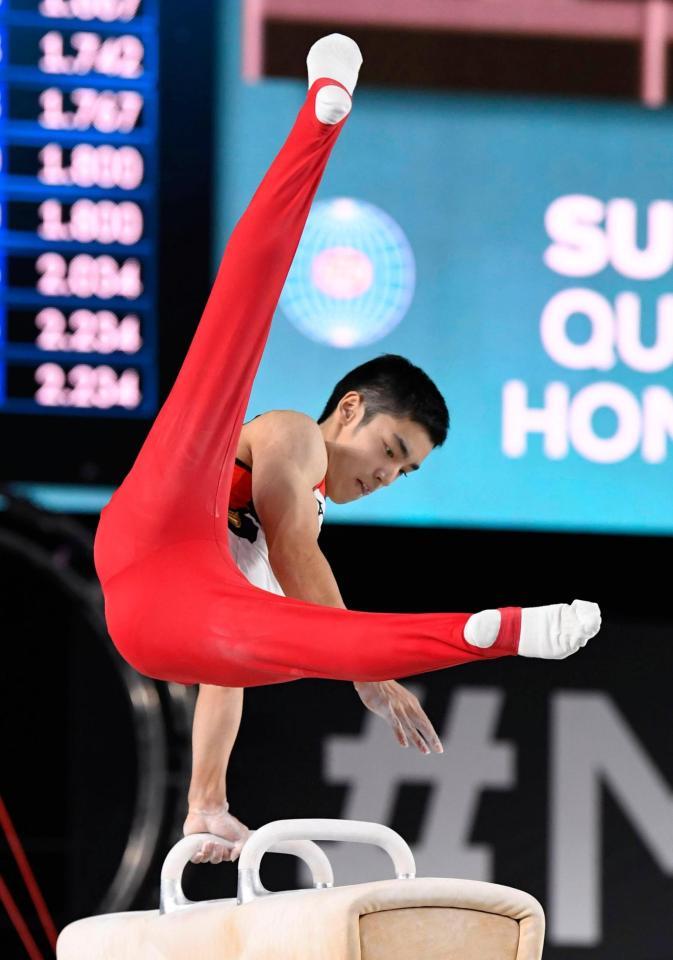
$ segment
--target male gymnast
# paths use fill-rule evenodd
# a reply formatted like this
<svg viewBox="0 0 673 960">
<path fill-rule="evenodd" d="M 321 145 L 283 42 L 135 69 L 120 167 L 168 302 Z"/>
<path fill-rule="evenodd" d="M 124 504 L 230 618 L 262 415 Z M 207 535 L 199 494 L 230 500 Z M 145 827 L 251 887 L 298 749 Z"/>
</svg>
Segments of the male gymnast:
<svg viewBox="0 0 673 960">
<path fill-rule="evenodd" d="M 203 846 L 194 860 L 214 862 L 236 859 L 249 830 L 227 810 L 226 768 L 240 722 L 244 687 L 315 677 L 352 681 L 364 705 L 389 723 L 400 744 L 441 752 L 439 739 L 417 699 L 394 679 L 477 660 L 512 655 L 561 659 L 581 648 L 600 628 L 600 608 L 587 600 L 531 608 L 507 607 L 475 613 L 383 614 L 346 610 L 332 571 L 317 542 L 326 497 L 339 504 L 370 495 L 417 468 L 446 437 L 449 416 L 440 393 L 425 373 L 402 358 L 389 354 L 358 367 L 337 384 L 318 422 L 296 411 L 272 410 L 242 425 L 252 385 L 276 306 L 329 156 L 347 118 L 362 59 L 356 43 L 336 33 L 314 43 L 307 58 L 309 92 L 288 137 L 230 237 L 208 301 L 181 370 L 130 471 L 102 513 L 93 550 L 111 638 L 126 661 L 150 677 L 199 686 L 193 729 L 193 768 L 184 833 L 209 832 L 223 839 Z"/>
</svg>

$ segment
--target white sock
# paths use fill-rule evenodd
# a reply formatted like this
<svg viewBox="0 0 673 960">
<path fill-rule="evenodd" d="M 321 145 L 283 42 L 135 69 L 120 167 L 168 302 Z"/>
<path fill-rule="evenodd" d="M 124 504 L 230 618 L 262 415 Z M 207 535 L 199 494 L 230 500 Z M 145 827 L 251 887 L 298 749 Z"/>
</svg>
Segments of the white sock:
<svg viewBox="0 0 673 960">
<path fill-rule="evenodd" d="M 324 78 L 336 80 L 345 86 L 351 96 L 356 86 L 358 74 L 362 61 L 362 56 L 358 46 L 352 39 L 342 34 L 334 33 L 321 38 L 312 45 L 307 56 L 308 80 L 309 89 L 317 79 Z"/>
<path fill-rule="evenodd" d="M 346 88 L 351 97 L 355 88 L 362 58 L 359 48 L 352 39 L 341 34 L 335 33 L 318 39 L 310 49 L 307 57 L 308 83 L 309 89 L 317 79 L 324 78 L 336 80 Z M 351 108 L 351 99 L 342 88 L 335 85 L 322 87 L 316 97 L 316 116 L 320 122 L 330 124 L 336 123 L 348 114 Z"/>
<path fill-rule="evenodd" d="M 522 609 L 521 630 L 518 653 L 522 656 L 550 659 L 564 659 L 585 645 L 589 639 L 598 633 L 601 623 L 600 607 L 595 603 L 575 599 L 572 604 L 556 604 Z"/>
<path fill-rule="evenodd" d="M 471 616 L 465 625 L 463 632 L 465 640 L 472 645 L 482 648 L 489 648 L 496 642 L 501 622 L 501 614 L 499 610 L 489 609 L 477 613 Z"/>
</svg>

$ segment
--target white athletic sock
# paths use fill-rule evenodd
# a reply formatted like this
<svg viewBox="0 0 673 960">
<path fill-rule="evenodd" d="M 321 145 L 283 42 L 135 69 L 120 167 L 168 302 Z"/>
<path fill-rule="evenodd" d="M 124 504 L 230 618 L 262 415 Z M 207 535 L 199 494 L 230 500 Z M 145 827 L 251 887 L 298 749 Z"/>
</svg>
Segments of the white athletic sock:
<svg viewBox="0 0 673 960">
<path fill-rule="evenodd" d="M 321 38 L 312 45 L 307 56 L 308 80 L 309 89 L 317 79 L 324 78 L 336 80 L 345 86 L 351 96 L 356 86 L 358 74 L 362 61 L 362 56 L 358 46 L 352 39 L 342 34 L 334 33 Z"/>
<path fill-rule="evenodd" d="M 355 88 L 362 58 L 359 48 L 352 39 L 341 34 L 336 33 L 320 38 L 310 49 L 307 57 L 308 79 L 309 89 L 317 79 L 324 78 L 336 80 L 346 88 L 351 97 Z M 352 104 L 350 98 L 341 87 L 335 85 L 322 87 L 316 97 L 316 116 L 321 123 L 333 124 L 338 122 L 349 113 Z"/>
<path fill-rule="evenodd" d="M 572 604 L 556 604 L 522 609 L 521 630 L 518 653 L 522 656 L 550 659 L 563 659 L 569 656 L 585 645 L 599 631 L 601 623 L 600 607 L 595 603 L 575 599 Z"/>
</svg>

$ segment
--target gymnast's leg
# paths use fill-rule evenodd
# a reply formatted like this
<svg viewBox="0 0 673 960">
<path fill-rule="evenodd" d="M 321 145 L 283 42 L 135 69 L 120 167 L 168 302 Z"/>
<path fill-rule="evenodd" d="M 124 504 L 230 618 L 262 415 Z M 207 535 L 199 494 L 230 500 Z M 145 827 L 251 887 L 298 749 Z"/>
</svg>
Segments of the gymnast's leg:
<svg viewBox="0 0 673 960">
<path fill-rule="evenodd" d="M 514 607 L 480 614 L 374 614 L 336 609 L 274 596 L 249 585 L 234 567 L 227 546 L 227 503 L 235 446 L 243 415 L 273 313 L 323 171 L 350 104 L 349 83 L 352 90 L 359 65 L 357 46 L 344 37 L 331 42 L 334 67 L 319 66 L 291 133 L 231 236 L 209 301 L 177 381 L 113 507 L 118 522 L 96 557 L 101 580 L 112 579 L 126 557 L 129 577 L 114 587 L 115 596 L 106 609 L 112 639 L 126 647 L 125 656 L 144 673 L 178 682 L 241 686 L 280 682 L 306 676 L 356 680 L 380 680 L 413 675 L 474 660 L 533 650 L 534 644 L 525 642 L 526 622 L 542 632 L 539 656 L 564 655 L 580 647 L 597 629 L 597 612 L 557 603 L 538 616 Z"/>
<path fill-rule="evenodd" d="M 227 540 L 226 500 L 231 482 L 236 445 L 250 393 L 276 307 L 314 197 L 332 149 L 348 115 L 361 58 L 357 45 L 351 39 L 337 35 L 318 41 L 309 55 L 310 89 L 290 133 L 230 236 L 208 301 L 175 384 L 160 411 L 131 470 L 102 515 L 96 540 L 96 567 L 103 585 L 116 573 L 167 543 L 196 538 Z M 225 548 L 219 564 L 232 563 Z M 222 499 L 222 510 L 218 510 L 218 490 Z"/>
</svg>

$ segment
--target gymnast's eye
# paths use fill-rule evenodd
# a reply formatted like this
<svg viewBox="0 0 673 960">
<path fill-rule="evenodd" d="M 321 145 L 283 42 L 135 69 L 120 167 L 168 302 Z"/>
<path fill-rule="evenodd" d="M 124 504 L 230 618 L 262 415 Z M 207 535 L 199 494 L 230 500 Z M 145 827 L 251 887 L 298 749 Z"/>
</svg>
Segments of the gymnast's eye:
<svg viewBox="0 0 673 960">
<path fill-rule="evenodd" d="M 386 450 L 386 454 L 391 457 L 394 457 L 394 453 L 393 450 L 386 445 L 385 450 Z"/>
</svg>

